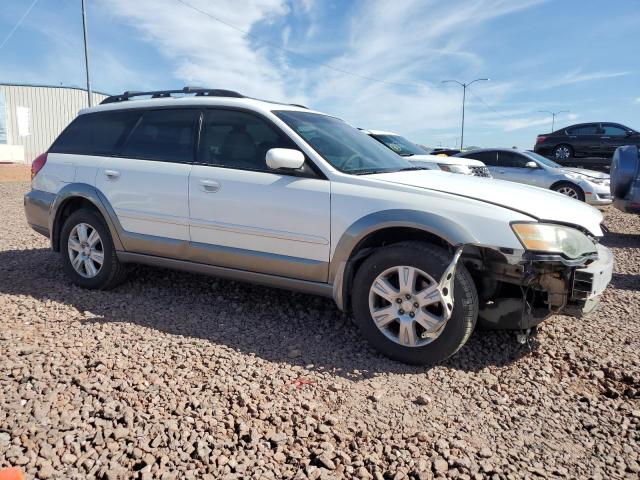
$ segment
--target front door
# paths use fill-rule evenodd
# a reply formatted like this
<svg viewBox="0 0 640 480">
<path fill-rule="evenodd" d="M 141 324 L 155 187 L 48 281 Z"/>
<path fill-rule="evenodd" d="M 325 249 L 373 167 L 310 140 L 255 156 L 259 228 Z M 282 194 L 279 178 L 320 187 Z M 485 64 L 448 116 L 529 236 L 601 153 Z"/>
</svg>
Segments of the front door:
<svg viewBox="0 0 640 480">
<path fill-rule="evenodd" d="M 600 152 L 603 157 L 607 158 L 611 158 L 616 148 L 629 144 L 633 144 L 633 140 L 628 133 L 628 130 L 621 126 L 616 124 L 603 123 L 602 126 L 602 133 L 600 147 Z"/>
<path fill-rule="evenodd" d="M 118 157 L 104 158 L 96 178 L 96 186 L 105 196 L 115 211 L 119 221 L 126 232 L 151 236 L 161 243 L 164 239 L 189 240 L 188 179 L 194 156 L 194 143 L 199 111 L 195 109 L 159 109 L 145 111 L 123 146 Z M 162 251 L 149 251 L 153 242 L 135 242 L 135 235 L 122 240 L 128 250 L 144 253 L 162 254 Z"/>
<path fill-rule="evenodd" d="M 545 187 L 545 177 L 546 171 L 540 167 L 536 168 L 527 167 L 526 164 L 532 160 L 524 155 L 516 151 L 498 151 L 499 172 L 501 176 L 497 177 L 506 180 L 536 186 Z"/>
<path fill-rule="evenodd" d="M 210 109 L 204 115 L 197 164 L 192 169 L 189 180 L 190 234 L 192 260 L 208 264 L 313 281 L 327 281 L 330 250 L 330 182 L 316 175 L 307 165 L 299 172 L 272 171 L 268 168 L 265 161 L 266 152 L 271 148 L 296 148 L 292 141 L 274 125 L 256 114 L 238 110 Z"/>
</svg>

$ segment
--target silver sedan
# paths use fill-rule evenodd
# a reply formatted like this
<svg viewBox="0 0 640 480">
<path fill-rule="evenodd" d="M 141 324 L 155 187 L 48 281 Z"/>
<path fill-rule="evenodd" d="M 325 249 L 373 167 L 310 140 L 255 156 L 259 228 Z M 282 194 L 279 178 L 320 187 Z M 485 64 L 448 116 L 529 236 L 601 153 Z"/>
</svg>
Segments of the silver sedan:
<svg viewBox="0 0 640 480">
<path fill-rule="evenodd" d="M 494 178 L 526 184 L 553 190 L 568 196 L 592 205 L 606 205 L 612 203 L 612 197 L 609 190 L 610 179 L 608 174 L 592 170 L 564 167 L 534 152 L 511 149 L 482 149 L 459 153 L 457 156 L 479 160 L 485 163 Z"/>
</svg>

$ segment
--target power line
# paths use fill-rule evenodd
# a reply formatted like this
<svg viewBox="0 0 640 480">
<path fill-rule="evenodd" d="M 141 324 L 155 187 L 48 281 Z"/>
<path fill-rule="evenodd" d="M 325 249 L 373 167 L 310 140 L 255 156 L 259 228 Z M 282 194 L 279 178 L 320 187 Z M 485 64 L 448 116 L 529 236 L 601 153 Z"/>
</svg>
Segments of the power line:
<svg viewBox="0 0 640 480">
<path fill-rule="evenodd" d="M 404 83 L 388 81 L 352 72 L 326 63 L 320 62 L 303 54 L 292 51 L 267 40 L 265 40 L 249 32 L 223 20 L 202 9 L 183 0 L 175 0 L 185 6 L 208 17 L 213 20 L 235 30 L 264 44 L 272 47 L 293 56 L 295 56 L 308 62 L 315 64 L 342 74 L 351 76 L 365 80 L 371 81 L 392 86 L 396 86 L 414 88 L 426 85 Z"/>
<path fill-rule="evenodd" d="M 469 92 L 474 98 L 480 102 L 486 107 L 498 115 L 507 120 L 512 120 L 512 118 L 510 118 L 503 114 L 497 110 L 492 106 L 486 102 L 479 96 L 472 91 L 470 89 Z"/>
<path fill-rule="evenodd" d="M 23 22 L 27 17 L 38 1 L 39 0 L 34 0 L 22 17 L 20 18 L 13 28 L 5 38 L 0 44 L 0 48 L 1 50 L 8 41 L 14 34 L 16 32 Z"/>
</svg>

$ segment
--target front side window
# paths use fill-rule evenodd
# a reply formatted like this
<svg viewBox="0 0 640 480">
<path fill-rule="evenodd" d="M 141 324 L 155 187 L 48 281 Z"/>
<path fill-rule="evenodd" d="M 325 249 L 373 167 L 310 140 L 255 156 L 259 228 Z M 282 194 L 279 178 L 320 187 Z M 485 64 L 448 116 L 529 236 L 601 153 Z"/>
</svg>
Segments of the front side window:
<svg viewBox="0 0 640 480">
<path fill-rule="evenodd" d="M 528 151 L 524 153 L 524 154 L 533 160 L 540 164 L 542 164 L 552 168 L 563 168 L 561 165 L 545 157 L 534 152 Z"/>
<path fill-rule="evenodd" d="M 309 112 L 291 111 L 275 111 L 274 113 L 291 128 L 322 157 L 335 168 L 343 172 L 353 174 L 370 174 L 407 170 L 422 169 L 411 164 L 408 160 L 394 153 L 389 149 L 363 132 L 334 117 Z"/>
<path fill-rule="evenodd" d="M 297 148 L 289 138 L 258 116 L 240 111 L 211 109 L 206 112 L 202 129 L 199 156 L 199 161 L 206 164 L 225 167 L 259 171 L 270 171 L 265 160 L 267 151 L 272 148 Z"/>
<path fill-rule="evenodd" d="M 593 135 L 598 134 L 598 126 L 595 124 L 590 124 L 572 128 L 567 130 L 568 134 L 573 135 Z"/>
<path fill-rule="evenodd" d="M 499 157 L 499 162 L 500 166 L 504 167 L 517 168 L 524 168 L 526 163 L 527 163 L 528 159 L 520 154 L 515 152 L 502 152 L 502 151 L 498 153 Z"/>
<path fill-rule="evenodd" d="M 627 134 L 627 130 L 619 126 L 610 124 L 604 124 L 603 127 L 603 133 L 604 135 L 613 136 L 626 136 Z"/>
<path fill-rule="evenodd" d="M 194 153 L 194 137 L 199 111 L 195 109 L 162 109 L 158 110 L 149 110 L 145 111 L 142 118 L 127 140 L 120 154 L 125 157 L 172 162 L 192 162 Z"/>
<path fill-rule="evenodd" d="M 396 153 L 402 156 L 424 155 L 425 151 L 405 138 L 399 135 L 384 135 L 372 134 L 371 136 L 383 144 Z"/>
<path fill-rule="evenodd" d="M 49 152 L 91 155 L 116 155 L 119 147 L 142 114 L 139 110 L 128 110 L 126 111 L 114 111 L 79 115 L 62 133 L 56 140 L 52 146 Z"/>
</svg>

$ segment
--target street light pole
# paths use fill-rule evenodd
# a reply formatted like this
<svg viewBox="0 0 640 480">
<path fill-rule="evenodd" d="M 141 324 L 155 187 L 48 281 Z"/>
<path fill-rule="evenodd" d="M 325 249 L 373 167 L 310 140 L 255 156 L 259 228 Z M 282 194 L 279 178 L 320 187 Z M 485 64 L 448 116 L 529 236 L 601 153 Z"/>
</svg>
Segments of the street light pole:
<svg viewBox="0 0 640 480">
<path fill-rule="evenodd" d="M 555 120 L 556 116 L 562 113 L 569 113 L 569 110 L 563 110 L 561 111 L 556 112 L 548 111 L 539 111 L 539 113 L 547 113 L 551 115 L 552 117 L 552 127 L 551 132 L 555 131 L 554 130 Z"/>
<path fill-rule="evenodd" d="M 84 43 L 85 62 L 86 76 L 86 82 L 88 101 L 88 106 L 91 107 L 92 105 L 92 95 L 90 79 L 89 60 L 88 45 L 87 24 L 86 17 L 85 0 L 82 0 L 81 4 L 82 6 L 82 19 L 83 23 Z"/>
<path fill-rule="evenodd" d="M 466 89 L 476 82 L 481 81 L 489 81 L 489 78 L 479 78 L 470 82 L 466 82 L 466 83 L 455 80 L 445 80 L 440 83 L 444 84 L 449 83 L 455 83 L 463 87 L 462 115 L 461 135 L 460 144 L 460 150 L 464 149 L 463 148 L 464 140 L 464 129 L 465 113 L 466 93 Z"/>
</svg>

